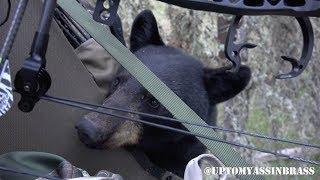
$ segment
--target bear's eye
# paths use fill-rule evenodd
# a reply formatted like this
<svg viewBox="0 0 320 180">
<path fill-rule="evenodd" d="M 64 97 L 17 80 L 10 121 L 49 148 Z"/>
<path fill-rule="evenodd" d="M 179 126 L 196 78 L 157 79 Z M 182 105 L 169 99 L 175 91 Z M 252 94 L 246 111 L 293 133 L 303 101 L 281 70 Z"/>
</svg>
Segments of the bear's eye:
<svg viewBox="0 0 320 180">
<path fill-rule="evenodd" d="M 160 104 L 155 98 L 151 98 L 153 99 L 149 100 L 148 105 L 149 103 L 149 106 L 155 109 L 159 107 L 160 105 Z"/>
</svg>

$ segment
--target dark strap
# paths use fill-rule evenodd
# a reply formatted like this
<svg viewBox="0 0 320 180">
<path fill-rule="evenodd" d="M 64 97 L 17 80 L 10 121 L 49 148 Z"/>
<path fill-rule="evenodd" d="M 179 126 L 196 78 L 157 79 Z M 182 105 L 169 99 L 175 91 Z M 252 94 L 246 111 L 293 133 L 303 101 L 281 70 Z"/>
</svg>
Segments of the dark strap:
<svg viewBox="0 0 320 180">
<path fill-rule="evenodd" d="M 136 160 L 141 166 L 144 170 L 153 176 L 160 179 L 166 171 L 161 168 L 157 166 L 149 160 L 149 159 L 145 153 L 135 148 L 131 148 L 133 149 L 130 149 L 131 154 L 133 155 Z"/>
<path fill-rule="evenodd" d="M 131 153 L 134 157 L 135 159 L 146 172 L 155 177 L 158 179 L 163 179 L 178 180 L 182 180 L 182 178 L 170 172 L 163 169 L 151 162 L 147 156 L 144 152 L 137 148 L 131 147 L 133 148 L 127 148 Z"/>
</svg>

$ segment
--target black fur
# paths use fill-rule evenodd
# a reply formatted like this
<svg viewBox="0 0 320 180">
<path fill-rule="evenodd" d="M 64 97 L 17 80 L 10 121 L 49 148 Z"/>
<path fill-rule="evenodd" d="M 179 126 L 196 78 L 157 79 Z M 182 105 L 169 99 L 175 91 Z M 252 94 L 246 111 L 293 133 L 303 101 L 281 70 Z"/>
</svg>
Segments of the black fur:
<svg viewBox="0 0 320 180">
<path fill-rule="evenodd" d="M 242 66 L 238 74 L 234 74 L 226 72 L 226 68 L 216 69 L 210 69 L 204 68 L 200 61 L 178 49 L 164 45 L 160 37 L 158 30 L 157 23 L 151 11 L 144 11 L 138 15 L 133 26 L 131 37 L 131 44 L 136 56 L 149 68 L 171 89 L 189 106 L 202 118 L 210 124 L 215 124 L 215 119 L 210 119 L 210 106 L 227 100 L 233 97 L 245 88 L 249 81 L 250 77 L 250 69 Z M 167 132 L 163 130 L 146 126 L 143 129 L 143 135 L 138 146 L 142 147 L 151 160 L 156 164 L 170 171 L 182 176 L 186 165 L 191 159 L 205 152 L 207 148 L 199 142 L 195 137 L 185 136 L 177 133 Z M 172 117 L 170 113 L 164 108 L 155 112 L 146 111 L 146 106 L 142 104 L 139 110 L 145 112 Z M 169 125 L 177 128 L 186 129 L 180 124 L 171 123 L 165 122 L 161 122 L 149 119 L 149 121 L 154 121 L 165 125 Z M 141 22 L 146 22 L 147 26 L 143 25 L 141 27 Z"/>
<path fill-rule="evenodd" d="M 176 48 L 165 45 L 160 37 L 156 21 L 151 11 L 146 10 L 139 14 L 134 22 L 130 39 L 131 51 L 193 110 L 209 124 L 215 124 L 215 118 L 210 117 L 212 106 L 223 101 L 230 99 L 243 90 L 250 80 L 250 70 L 246 67 L 241 67 L 239 73 L 234 74 L 226 72 L 226 68 L 216 69 L 210 69 L 204 68 L 200 61 Z M 144 151 L 153 163 L 182 177 L 187 163 L 193 158 L 205 152 L 207 148 L 199 142 L 195 137 L 184 135 L 140 124 L 140 128 L 139 137 L 137 142 L 128 142 L 129 145 L 137 146 Z M 172 115 L 162 106 L 155 99 L 140 83 L 125 70 L 121 69 L 117 75 L 113 84 L 111 95 L 104 101 L 103 105 L 110 107 L 118 107 L 158 115 L 172 117 Z M 77 127 L 81 134 L 86 134 L 84 137 L 92 139 L 81 140 L 86 144 L 95 146 L 103 144 L 109 148 L 117 143 L 108 141 L 113 134 L 118 131 L 123 121 L 113 117 L 91 113 L 81 124 L 89 124 L 84 122 L 91 121 L 88 126 L 92 129 L 85 131 L 83 126 Z M 157 119 L 137 116 L 138 118 L 177 128 L 186 129 L 180 124 Z M 136 128 L 132 125 L 127 129 L 131 134 L 128 136 L 134 136 L 133 131 Z M 117 140 L 125 141 L 133 137 L 125 137 Z M 95 131 L 91 130 L 95 127 Z M 88 136 L 88 132 L 92 132 Z"/>
<path fill-rule="evenodd" d="M 135 35 L 130 37 L 130 43 L 131 41 L 130 48 L 133 53 L 142 47 L 149 45 L 164 45 L 164 44 L 159 34 L 156 20 L 151 11 L 149 10 L 145 10 L 138 15 L 134 21 L 131 33 Z"/>
</svg>

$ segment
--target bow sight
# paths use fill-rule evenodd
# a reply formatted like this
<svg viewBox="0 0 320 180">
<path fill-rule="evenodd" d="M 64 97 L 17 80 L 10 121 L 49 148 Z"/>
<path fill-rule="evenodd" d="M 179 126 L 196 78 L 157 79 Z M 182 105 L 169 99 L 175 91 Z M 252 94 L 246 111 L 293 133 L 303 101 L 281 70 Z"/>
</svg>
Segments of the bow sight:
<svg viewBox="0 0 320 180">
<path fill-rule="evenodd" d="M 287 74 L 278 75 L 276 78 L 281 79 L 286 79 L 295 77 L 302 73 L 311 58 L 314 45 L 314 36 L 312 26 L 309 17 L 320 17 L 320 0 L 158 0 L 167 3 L 190 9 L 216 12 L 236 15 L 229 29 L 225 45 L 225 56 L 232 62 L 233 68 L 229 70 L 235 72 L 239 69 L 241 64 L 240 51 L 244 48 L 253 48 L 257 46 L 249 43 L 235 44 L 234 41 L 237 27 L 243 15 L 273 15 L 292 16 L 296 18 L 303 32 L 303 42 L 304 44 L 301 58 L 298 60 L 290 57 L 282 56 L 283 59 L 291 63 L 292 67 L 292 71 Z M 27 112 L 32 110 L 39 98 L 46 93 L 50 86 L 51 82 L 49 74 L 45 71 L 45 54 L 48 38 L 48 33 L 53 12 L 53 8 L 56 4 L 56 0 L 46 0 L 39 29 L 35 37 L 30 59 L 26 59 L 22 69 L 18 73 L 15 80 L 15 85 L 16 89 L 22 96 L 21 100 L 19 104 L 20 109 Z M 97 0 L 96 6 L 93 16 L 94 20 L 107 25 L 112 26 L 116 17 L 120 0 Z M 109 8 L 104 6 L 109 2 Z"/>
</svg>

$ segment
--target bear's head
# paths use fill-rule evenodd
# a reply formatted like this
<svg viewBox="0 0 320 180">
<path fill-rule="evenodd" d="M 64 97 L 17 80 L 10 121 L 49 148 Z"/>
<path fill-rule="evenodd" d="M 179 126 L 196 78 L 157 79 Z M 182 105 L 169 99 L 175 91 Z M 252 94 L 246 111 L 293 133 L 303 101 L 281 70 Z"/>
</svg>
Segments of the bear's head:
<svg viewBox="0 0 320 180">
<path fill-rule="evenodd" d="M 228 72 L 226 68 L 214 69 L 206 68 L 195 58 L 185 53 L 179 49 L 165 45 L 160 36 L 158 29 L 156 20 L 151 11 L 147 10 L 139 14 L 136 18 L 133 24 L 130 40 L 131 45 L 130 48 L 133 53 L 155 74 L 171 89 L 190 107 L 202 118 L 210 124 L 214 124 L 210 117 L 212 107 L 219 103 L 227 100 L 233 97 L 243 90 L 249 82 L 251 74 L 248 67 L 242 66 L 237 73 Z M 174 144 L 184 139 L 185 135 L 153 127 L 124 119 L 92 112 L 88 114 L 78 121 L 76 125 L 80 140 L 88 146 L 95 148 L 115 148 L 128 145 L 137 145 L 141 147 L 146 151 L 152 151 L 161 148 L 165 148 L 170 144 Z M 132 76 L 124 69 L 120 69 L 113 81 L 110 95 L 103 101 L 103 106 L 119 108 L 162 116 L 172 117 L 168 110 L 164 107 Z M 139 119 L 172 127 L 183 129 L 183 126 L 179 123 L 170 122 L 156 118 L 144 117 L 134 114 L 109 110 L 109 112 L 132 118 Z"/>
</svg>

